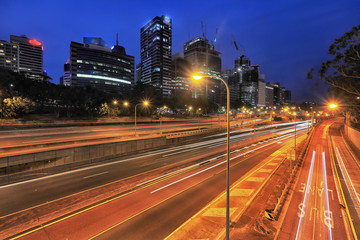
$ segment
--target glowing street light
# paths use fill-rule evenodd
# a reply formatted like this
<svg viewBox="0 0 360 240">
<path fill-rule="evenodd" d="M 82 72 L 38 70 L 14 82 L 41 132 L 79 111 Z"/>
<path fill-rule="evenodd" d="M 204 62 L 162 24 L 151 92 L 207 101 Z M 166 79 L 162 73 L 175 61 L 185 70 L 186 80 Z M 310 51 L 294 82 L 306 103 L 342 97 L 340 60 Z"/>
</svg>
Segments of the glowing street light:
<svg viewBox="0 0 360 240">
<path fill-rule="evenodd" d="M 227 163 L 226 172 L 227 174 L 226 187 L 227 192 L 226 197 L 227 195 L 226 204 L 226 239 L 229 240 L 229 233 L 230 213 L 230 206 L 229 208 L 230 202 L 230 189 L 229 191 L 230 180 L 229 176 L 230 172 L 230 156 L 229 158 L 230 152 L 230 124 L 229 120 L 230 100 L 230 93 L 228 85 L 223 79 L 217 76 L 211 75 L 205 75 L 207 76 L 201 75 L 195 75 L 194 74 L 193 79 L 197 81 L 201 80 L 204 77 L 208 77 L 215 78 L 223 82 L 226 88 L 227 94 L 227 107 L 226 111 L 227 117 Z"/>
<path fill-rule="evenodd" d="M 334 103 L 330 103 L 328 107 L 331 109 L 335 109 L 339 106 L 338 105 Z"/>
<path fill-rule="evenodd" d="M 129 104 L 126 100 L 123 104 L 124 107 L 128 107 L 129 105 Z"/>
</svg>

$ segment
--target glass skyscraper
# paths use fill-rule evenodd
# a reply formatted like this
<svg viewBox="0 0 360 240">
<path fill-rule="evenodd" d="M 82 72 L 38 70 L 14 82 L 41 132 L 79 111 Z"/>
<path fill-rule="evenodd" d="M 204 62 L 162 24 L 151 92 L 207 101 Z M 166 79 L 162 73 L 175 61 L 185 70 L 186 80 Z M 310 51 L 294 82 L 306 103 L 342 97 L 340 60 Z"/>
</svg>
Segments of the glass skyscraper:
<svg viewBox="0 0 360 240">
<path fill-rule="evenodd" d="M 168 97 L 171 93 L 172 65 L 172 22 L 171 18 L 164 16 L 159 17 L 157 16 L 140 29 L 141 43 L 141 47 L 140 51 L 141 59 L 141 77 L 140 79 L 143 83 L 152 85 L 160 92 L 163 97 Z"/>
</svg>

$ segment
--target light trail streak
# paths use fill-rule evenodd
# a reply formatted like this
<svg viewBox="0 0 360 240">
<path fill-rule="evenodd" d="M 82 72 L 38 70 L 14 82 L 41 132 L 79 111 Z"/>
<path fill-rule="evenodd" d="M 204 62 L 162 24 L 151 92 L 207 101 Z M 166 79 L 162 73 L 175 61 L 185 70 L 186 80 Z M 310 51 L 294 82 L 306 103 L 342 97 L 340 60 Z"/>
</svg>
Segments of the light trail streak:
<svg viewBox="0 0 360 240">
<path fill-rule="evenodd" d="M 305 192 L 305 194 L 302 207 L 302 212 L 305 212 L 305 207 L 306 201 L 308 197 L 309 191 L 310 193 L 309 188 L 311 184 L 313 168 L 314 168 L 315 157 L 316 151 L 313 151 L 312 159 L 311 164 L 309 171 L 308 177 L 307 184 Z M 300 216 L 299 222 L 297 230 L 296 237 L 295 239 L 300 239 L 300 231 L 302 223 L 303 216 Z"/>
<path fill-rule="evenodd" d="M 354 194 L 350 194 L 355 196 L 358 203 L 359 204 L 360 204 L 360 200 L 359 196 L 356 191 L 352 181 L 345 166 L 342 158 L 340 153 L 338 149 L 338 147 L 336 147 L 336 154 L 339 160 L 340 164 L 340 169 L 344 177 L 345 181 L 346 184 L 349 189 L 349 190 L 352 189 Z M 349 185 L 349 183 L 351 187 L 350 189 Z"/>
<path fill-rule="evenodd" d="M 325 187 L 325 192 L 327 208 L 328 212 L 327 212 L 329 224 L 328 226 L 329 230 L 330 239 L 334 239 L 332 237 L 332 225 L 330 213 L 329 199 L 328 192 L 327 172 L 326 170 L 325 153 L 326 152 L 322 152 L 323 168 L 323 172 Z"/>
<path fill-rule="evenodd" d="M 175 181 L 166 185 L 151 192 L 149 193 L 151 194 L 173 185 L 177 183 L 187 179 L 191 177 L 195 176 L 201 173 L 211 169 L 222 164 L 227 162 L 226 160 L 207 168 L 200 171 L 185 177 L 181 179 Z M 280 141 L 275 141 L 270 143 L 269 143 L 259 147 L 251 150 L 247 152 L 240 154 L 231 158 L 230 157 L 230 161 L 247 154 L 253 152 L 257 150 L 273 144 L 278 142 Z M 286 139 L 292 136 L 286 136 L 282 137 L 278 137 L 274 139 L 277 139 L 279 138 Z M 213 158 L 210 160 L 217 159 L 217 157 L 216 157 L 214 158 Z M 224 156 L 223 154 L 219 156 L 221 157 Z M 177 171 L 180 171 L 185 169 L 181 169 Z M 200 164 L 195 164 L 198 165 Z M 207 161 L 209 161 L 208 159 Z M 187 168 L 189 168 L 188 166 Z M 158 178 L 160 178 L 159 176 Z M 149 181 L 151 181 L 150 179 Z"/>
</svg>

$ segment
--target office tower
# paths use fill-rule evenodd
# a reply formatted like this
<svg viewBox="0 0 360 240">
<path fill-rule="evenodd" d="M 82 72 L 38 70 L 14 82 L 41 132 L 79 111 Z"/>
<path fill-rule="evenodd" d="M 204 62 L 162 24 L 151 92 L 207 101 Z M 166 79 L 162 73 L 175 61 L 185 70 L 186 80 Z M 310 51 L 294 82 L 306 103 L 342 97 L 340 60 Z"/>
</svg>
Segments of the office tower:
<svg viewBox="0 0 360 240">
<path fill-rule="evenodd" d="M 0 67 L 11 70 L 11 71 L 18 72 L 19 70 L 19 44 L 17 43 L 10 43 L 3 40 L 0 40 Z"/>
<path fill-rule="evenodd" d="M 243 105 L 251 106 L 256 107 L 258 102 L 259 78 L 259 65 L 250 65 L 250 60 L 248 63 L 249 65 L 245 64 L 241 67 L 241 73 L 240 77 L 241 85 L 241 101 Z"/>
<path fill-rule="evenodd" d="M 259 74 L 258 84 L 258 88 L 257 103 L 257 107 L 262 107 L 266 106 L 266 90 L 265 75 L 263 74 Z"/>
<path fill-rule="evenodd" d="M 274 88 L 271 83 L 266 83 L 266 106 L 271 107 L 274 105 Z"/>
<path fill-rule="evenodd" d="M 43 47 L 42 42 L 34 39 L 30 39 L 23 35 L 22 36 L 18 36 L 10 35 L 10 43 L 17 43 L 19 47 L 19 72 L 24 73 L 26 77 L 37 80 L 44 80 L 43 61 Z"/>
<path fill-rule="evenodd" d="M 66 86 L 71 86 L 71 66 L 69 58 L 64 65 L 64 72 L 62 78 L 62 82 L 59 83 Z"/>
<path fill-rule="evenodd" d="M 43 47 L 41 42 L 33 39 L 30 39 L 23 35 L 19 36 L 10 35 L 10 42 L 0 41 L 0 67 L 12 70 L 12 71 L 17 72 L 23 73 L 27 78 L 38 80 L 43 80 L 45 75 L 43 69 Z"/>
<path fill-rule="evenodd" d="M 230 103 L 232 107 L 239 107 L 241 104 L 240 92 L 241 90 L 240 85 L 241 87 L 240 83 L 239 78 L 240 80 L 240 75 L 238 71 L 234 68 L 232 69 L 226 69 L 222 71 L 222 78 L 228 83 L 230 94 Z"/>
<path fill-rule="evenodd" d="M 221 76 L 221 59 L 219 56 L 221 53 L 215 50 L 214 44 L 209 44 L 208 39 L 204 38 L 197 37 L 189 41 L 184 44 L 184 59 L 191 63 L 192 68 L 194 72 L 198 72 L 207 75 L 212 75 Z M 208 77 L 202 81 L 195 85 L 194 83 L 193 96 L 196 98 L 200 96 L 204 96 L 208 99 L 214 103 L 225 104 L 224 99 L 223 88 L 221 81 L 215 78 Z"/>
<path fill-rule="evenodd" d="M 172 86 L 172 93 L 175 95 L 180 95 L 186 93 L 191 94 L 191 75 L 192 71 L 190 62 L 184 59 L 184 54 L 181 52 L 178 53 L 173 55 L 172 58 L 173 73 Z"/>
<path fill-rule="evenodd" d="M 141 50 L 140 48 L 141 64 L 141 80 L 143 83 L 152 85 L 158 90 L 162 97 L 167 97 L 171 94 L 172 62 L 172 19 L 166 16 L 157 17 L 157 16 L 140 29 Z"/>
<path fill-rule="evenodd" d="M 285 90 L 284 93 L 284 104 L 286 105 L 290 105 L 291 103 L 291 91 L 289 90 Z"/>
<path fill-rule="evenodd" d="M 118 40 L 115 46 L 109 48 L 106 42 L 100 38 L 92 38 L 84 37 L 83 43 L 71 42 L 70 47 L 70 65 L 71 85 L 86 87 L 85 86 L 89 85 L 107 92 L 115 92 L 126 96 L 132 88 L 134 81 L 134 57 L 126 54 L 125 48 L 118 45 Z"/>
</svg>

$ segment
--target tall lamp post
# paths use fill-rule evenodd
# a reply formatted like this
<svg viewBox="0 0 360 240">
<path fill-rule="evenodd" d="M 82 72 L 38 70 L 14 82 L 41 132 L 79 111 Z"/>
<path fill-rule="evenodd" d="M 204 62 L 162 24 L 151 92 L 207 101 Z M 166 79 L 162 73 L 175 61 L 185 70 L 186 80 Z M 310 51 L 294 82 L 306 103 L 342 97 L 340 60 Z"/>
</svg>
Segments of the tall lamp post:
<svg viewBox="0 0 360 240">
<path fill-rule="evenodd" d="M 135 127 L 135 136 L 137 136 L 136 129 L 136 112 L 137 106 L 142 104 L 142 105 L 146 106 L 150 103 L 148 101 L 144 101 L 141 103 L 139 103 L 135 105 L 135 125 L 134 123 Z"/>
<path fill-rule="evenodd" d="M 296 112 L 293 113 L 293 114 L 295 118 L 294 121 L 295 119 L 295 136 L 294 139 L 295 137 L 294 142 L 294 148 L 295 152 L 294 161 L 296 161 Z"/>
<path fill-rule="evenodd" d="M 228 85 L 223 79 L 217 76 L 211 75 L 194 75 L 193 78 L 195 80 L 200 80 L 204 77 L 208 77 L 215 78 L 221 80 L 224 84 L 226 88 L 227 94 L 227 107 L 226 111 L 227 117 L 227 156 L 226 177 L 226 206 L 226 239 L 229 240 L 229 235 L 230 215 L 229 205 L 230 203 L 230 189 L 229 191 L 230 179 L 229 177 L 230 173 L 230 157 L 229 159 L 230 151 L 230 124 L 229 119 L 230 99 L 230 93 Z"/>
<path fill-rule="evenodd" d="M 160 136 L 162 136 L 162 121 L 161 108 L 160 109 Z M 162 108 L 163 110 L 167 109 L 167 106 L 163 106 Z"/>
</svg>

